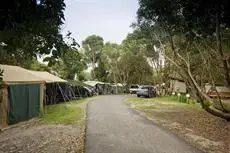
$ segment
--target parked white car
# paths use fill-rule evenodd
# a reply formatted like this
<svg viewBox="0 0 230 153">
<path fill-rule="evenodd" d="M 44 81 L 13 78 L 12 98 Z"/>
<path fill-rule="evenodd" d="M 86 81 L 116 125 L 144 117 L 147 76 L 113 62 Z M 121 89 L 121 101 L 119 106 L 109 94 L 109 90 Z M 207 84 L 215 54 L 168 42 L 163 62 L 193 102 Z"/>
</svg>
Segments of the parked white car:
<svg viewBox="0 0 230 153">
<path fill-rule="evenodd" d="M 129 92 L 132 94 L 136 94 L 139 88 L 139 86 L 137 85 L 131 85 L 129 89 Z"/>
<path fill-rule="evenodd" d="M 136 94 L 137 94 L 137 97 L 148 97 L 148 98 L 152 97 L 156 97 L 156 88 L 154 86 L 146 85 L 141 87 L 140 87 Z"/>
</svg>

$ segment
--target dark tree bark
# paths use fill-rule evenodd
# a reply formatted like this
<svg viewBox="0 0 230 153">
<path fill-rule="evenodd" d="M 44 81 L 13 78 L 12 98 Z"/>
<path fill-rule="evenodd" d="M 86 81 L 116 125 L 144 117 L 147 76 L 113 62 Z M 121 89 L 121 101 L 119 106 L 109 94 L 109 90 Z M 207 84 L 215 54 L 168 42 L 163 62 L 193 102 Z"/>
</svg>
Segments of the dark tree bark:
<svg viewBox="0 0 230 153">
<path fill-rule="evenodd" d="M 209 102 L 209 103 L 213 104 L 213 100 L 205 93 L 204 93 L 199 85 L 193 76 L 190 67 L 190 63 L 183 58 L 180 54 L 176 52 L 175 48 L 172 48 L 174 53 L 175 53 L 176 58 L 178 59 L 177 62 L 172 59 L 168 58 L 170 57 L 165 56 L 172 64 L 182 71 L 185 76 L 185 77 L 192 87 L 196 92 L 197 97 L 201 104 L 204 109 L 208 112 L 216 116 L 223 118 L 227 120 L 230 120 L 230 114 L 228 113 L 223 112 L 215 108 L 211 105 L 210 106 L 206 104 L 205 105 L 205 101 Z M 179 61 L 183 62 L 186 66 L 186 68 L 179 65 L 178 62 Z M 170 42 L 173 43 L 173 39 L 171 39 Z M 173 46 L 172 43 L 171 46 Z"/>
<path fill-rule="evenodd" d="M 229 71 L 228 62 L 224 55 L 222 48 L 221 30 L 220 29 L 220 4 L 217 4 L 216 7 L 216 35 L 217 45 L 217 49 L 221 57 L 221 58 L 223 65 L 225 76 L 226 81 L 228 86 L 230 86 L 230 78 Z"/>
</svg>

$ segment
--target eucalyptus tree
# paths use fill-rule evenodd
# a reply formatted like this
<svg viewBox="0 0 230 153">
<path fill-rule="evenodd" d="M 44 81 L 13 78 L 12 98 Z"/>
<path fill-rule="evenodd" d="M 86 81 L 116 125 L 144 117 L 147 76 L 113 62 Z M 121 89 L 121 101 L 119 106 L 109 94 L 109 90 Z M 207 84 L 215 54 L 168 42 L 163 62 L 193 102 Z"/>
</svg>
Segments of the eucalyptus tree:
<svg viewBox="0 0 230 153">
<path fill-rule="evenodd" d="M 220 56 L 222 63 L 222 68 L 225 73 L 225 80 L 229 86 L 229 71 L 228 62 L 224 55 L 222 44 L 222 37 L 221 32 L 229 27 L 229 4 L 227 0 L 221 1 L 211 1 L 207 3 L 207 1 L 201 0 L 192 1 L 190 0 L 178 0 L 174 1 L 166 0 L 139 0 L 140 6 L 137 13 L 138 15 L 138 24 L 142 25 L 147 23 L 150 26 L 156 25 L 160 25 L 160 26 L 166 34 L 166 37 L 162 40 L 158 33 L 153 31 L 152 37 L 154 41 L 158 41 L 160 45 L 164 47 L 170 44 L 170 49 L 168 49 L 172 51 L 172 57 L 165 55 L 168 61 L 170 61 L 173 66 L 174 64 L 177 73 L 181 74 L 186 81 L 192 88 L 196 93 L 198 99 L 202 104 L 205 109 L 214 114 L 229 119 L 230 115 L 226 113 L 222 106 L 222 113 L 211 106 L 205 105 L 204 100 L 209 101 L 212 105 L 213 101 L 202 89 L 202 86 L 200 85 L 196 76 L 194 76 L 196 68 L 194 70 L 194 65 L 198 66 L 207 66 L 200 63 L 206 64 L 208 60 L 206 58 L 201 58 L 200 54 L 204 55 L 201 49 L 197 44 L 204 46 L 203 42 L 209 42 L 203 40 L 211 39 L 215 36 L 216 43 L 213 50 Z M 196 59 L 195 62 L 191 59 Z M 208 53 L 206 48 L 206 53 Z M 207 54 L 210 55 L 211 53 Z"/>
<path fill-rule="evenodd" d="M 97 64 L 99 60 L 103 49 L 104 43 L 104 41 L 102 37 L 95 35 L 90 35 L 92 36 L 88 36 L 82 43 L 82 46 L 84 50 L 86 56 L 88 60 L 89 64 L 91 64 L 93 70 L 95 69 Z M 92 71 L 92 78 L 95 79 L 94 71 Z"/>
<path fill-rule="evenodd" d="M 105 61 L 105 66 L 108 71 L 108 76 L 112 82 L 116 83 L 120 82 L 119 81 L 120 72 L 118 67 L 118 63 L 121 57 L 121 55 L 122 49 L 120 45 L 113 43 L 108 42 L 106 43 L 105 43 L 102 54 L 102 60 Z"/>
<path fill-rule="evenodd" d="M 74 80 L 76 75 L 78 76 L 79 75 L 87 68 L 86 61 L 83 54 L 76 49 L 76 48 L 70 46 L 67 48 L 64 49 L 66 50 L 63 50 L 60 56 L 52 66 L 52 70 L 58 73 L 63 79 Z"/>
</svg>

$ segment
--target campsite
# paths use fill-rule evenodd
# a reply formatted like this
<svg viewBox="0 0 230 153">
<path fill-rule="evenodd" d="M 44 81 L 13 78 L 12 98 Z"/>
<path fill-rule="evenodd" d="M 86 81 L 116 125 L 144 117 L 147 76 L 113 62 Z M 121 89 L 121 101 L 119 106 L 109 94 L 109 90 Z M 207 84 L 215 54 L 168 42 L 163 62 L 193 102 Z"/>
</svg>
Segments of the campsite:
<svg viewBox="0 0 230 153">
<path fill-rule="evenodd" d="M 34 71 L 28 70 L 17 66 L 1 65 L 0 64 L 0 68 L 4 70 L 3 84 L 3 88 L 1 89 L 2 95 L 1 107 L 0 108 L 2 114 L 0 122 L 1 127 L 8 125 L 14 124 L 23 121 L 28 120 L 43 114 L 46 106 L 47 105 L 55 104 L 63 102 L 67 102 L 76 99 L 76 97 L 80 98 L 85 96 L 87 90 L 79 91 L 85 88 L 84 87 L 75 85 L 76 86 L 72 86 L 62 79 L 47 72 Z"/>
<path fill-rule="evenodd" d="M 25 69 L 21 67 L 17 66 L 4 65 L 0 65 L 0 69 L 4 71 L 3 83 L 3 87 L 1 89 L 1 99 L 2 99 L 0 107 L 1 113 L 0 127 L 2 128 L 6 126 L 28 120 L 37 117 L 42 116 L 45 112 L 46 105 L 50 105 L 62 103 L 67 103 L 73 100 L 75 100 L 93 96 L 96 93 L 105 95 L 106 94 L 123 94 L 123 89 L 121 85 L 112 85 L 112 84 L 95 81 L 87 81 L 81 84 L 75 84 L 62 79 L 48 72 L 44 71 L 37 71 Z"/>
<path fill-rule="evenodd" d="M 1 0 L 0 12 L 0 153 L 230 153 L 230 4 L 229 0 L 214 1 L 190 0 L 98 0 Z"/>
</svg>

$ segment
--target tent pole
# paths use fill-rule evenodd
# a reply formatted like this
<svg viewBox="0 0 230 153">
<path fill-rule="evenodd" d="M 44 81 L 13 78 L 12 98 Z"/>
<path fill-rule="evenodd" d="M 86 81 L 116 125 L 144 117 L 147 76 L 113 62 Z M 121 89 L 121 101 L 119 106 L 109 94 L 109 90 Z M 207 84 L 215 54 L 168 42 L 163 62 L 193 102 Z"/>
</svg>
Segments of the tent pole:
<svg viewBox="0 0 230 153">
<path fill-rule="evenodd" d="M 44 109 L 44 102 L 43 104 L 44 100 L 44 84 L 46 83 L 41 83 L 40 86 L 40 113 L 43 117 Z"/>
<path fill-rule="evenodd" d="M 67 102 L 65 98 L 65 96 L 62 89 L 59 84 L 58 82 L 57 84 L 58 86 L 63 98 L 65 102 Z M 66 96 L 67 100 L 69 100 L 68 97 L 67 98 Z"/>
</svg>

